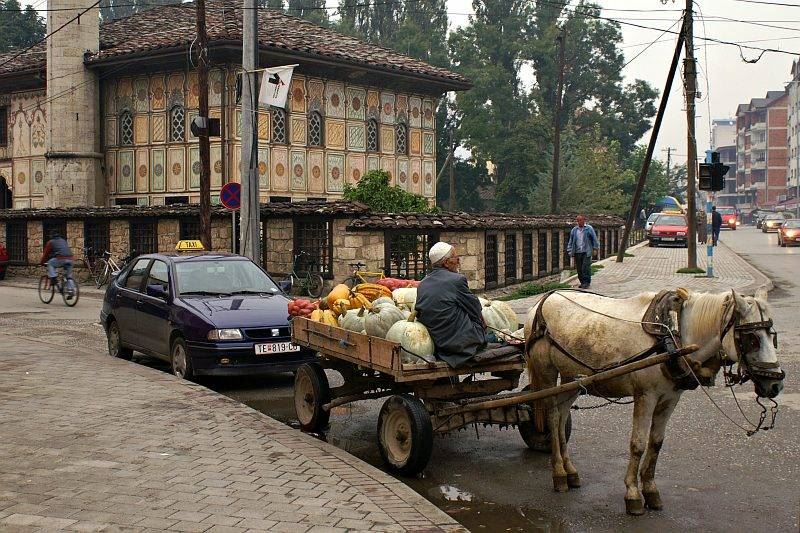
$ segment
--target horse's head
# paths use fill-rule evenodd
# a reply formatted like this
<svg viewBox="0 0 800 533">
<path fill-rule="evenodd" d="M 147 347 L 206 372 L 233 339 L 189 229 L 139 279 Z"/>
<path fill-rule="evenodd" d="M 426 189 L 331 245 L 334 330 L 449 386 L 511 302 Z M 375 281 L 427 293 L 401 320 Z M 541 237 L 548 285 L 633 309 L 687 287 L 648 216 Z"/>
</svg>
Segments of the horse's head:
<svg viewBox="0 0 800 533">
<path fill-rule="evenodd" d="M 777 335 L 766 302 L 766 292 L 760 292 L 754 297 L 745 297 L 732 291 L 725 299 L 725 310 L 723 326 L 721 333 L 722 350 L 724 357 L 731 361 L 739 363 L 740 372 L 753 381 L 757 395 L 763 397 L 774 398 L 782 391 L 785 373 L 780 367 L 777 357 Z"/>
</svg>

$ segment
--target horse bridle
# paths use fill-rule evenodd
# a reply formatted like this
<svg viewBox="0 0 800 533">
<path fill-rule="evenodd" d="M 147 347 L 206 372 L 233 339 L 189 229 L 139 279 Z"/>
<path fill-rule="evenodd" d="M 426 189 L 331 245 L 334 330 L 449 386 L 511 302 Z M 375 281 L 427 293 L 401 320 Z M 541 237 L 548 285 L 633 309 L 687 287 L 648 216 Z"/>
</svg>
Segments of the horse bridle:
<svg viewBox="0 0 800 533">
<path fill-rule="evenodd" d="M 741 315 L 736 306 L 735 297 L 732 293 L 733 311 L 729 320 L 721 332 L 720 343 L 732 328 L 734 335 L 734 344 L 739 362 L 740 374 L 743 367 L 745 374 L 739 378 L 739 382 L 744 382 L 749 377 L 756 377 L 765 379 L 782 380 L 786 377 L 783 370 L 775 371 L 780 367 L 778 362 L 770 362 L 750 361 L 746 355 L 757 350 L 761 342 L 756 334 L 760 330 L 766 330 L 767 334 L 772 336 L 774 348 L 778 348 L 777 334 L 772 319 L 764 320 L 764 314 L 760 304 L 756 301 L 755 303 L 759 311 L 761 321 L 746 323 L 740 323 Z M 723 356 L 723 363 L 727 366 L 733 365 L 733 361 Z"/>
</svg>

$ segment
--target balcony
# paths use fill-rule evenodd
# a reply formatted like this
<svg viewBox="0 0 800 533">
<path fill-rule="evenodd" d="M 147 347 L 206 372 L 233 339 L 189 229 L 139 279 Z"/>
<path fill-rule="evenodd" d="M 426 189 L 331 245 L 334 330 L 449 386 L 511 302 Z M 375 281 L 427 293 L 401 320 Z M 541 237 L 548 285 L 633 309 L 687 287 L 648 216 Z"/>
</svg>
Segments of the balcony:
<svg viewBox="0 0 800 533">
<path fill-rule="evenodd" d="M 766 148 L 766 139 L 762 140 L 753 140 L 751 144 L 751 149 L 754 150 L 765 150 Z"/>
<path fill-rule="evenodd" d="M 762 170 L 766 169 L 766 163 L 765 159 L 760 159 L 762 160 L 754 160 L 751 165 L 751 169 L 754 170 Z"/>
<path fill-rule="evenodd" d="M 755 122 L 751 124 L 750 128 L 750 132 L 765 131 L 766 129 L 766 124 L 765 120 L 760 122 Z"/>
</svg>

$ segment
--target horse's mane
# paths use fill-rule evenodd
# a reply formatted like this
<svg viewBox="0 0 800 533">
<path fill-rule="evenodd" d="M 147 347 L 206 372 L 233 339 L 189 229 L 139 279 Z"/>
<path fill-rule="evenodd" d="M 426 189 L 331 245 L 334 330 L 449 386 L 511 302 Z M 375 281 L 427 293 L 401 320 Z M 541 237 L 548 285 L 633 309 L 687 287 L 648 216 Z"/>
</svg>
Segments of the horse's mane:
<svg viewBox="0 0 800 533">
<path fill-rule="evenodd" d="M 723 316 L 725 312 L 725 298 L 730 295 L 730 292 L 714 293 L 689 292 L 689 298 L 685 305 L 685 311 L 689 311 L 691 319 L 684 321 L 685 332 L 690 338 L 697 339 L 705 338 L 712 334 L 716 334 L 720 332 Z"/>
</svg>

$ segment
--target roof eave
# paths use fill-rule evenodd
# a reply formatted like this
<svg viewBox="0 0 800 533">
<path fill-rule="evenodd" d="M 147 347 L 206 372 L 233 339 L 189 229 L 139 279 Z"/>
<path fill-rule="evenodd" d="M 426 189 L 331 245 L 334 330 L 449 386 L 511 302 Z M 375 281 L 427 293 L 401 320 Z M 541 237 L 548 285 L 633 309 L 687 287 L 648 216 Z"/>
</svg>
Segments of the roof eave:
<svg viewBox="0 0 800 533">
<path fill-rule="evenodd" d="M 363 63 L 343 60 L 332 57 L 315 54 L 278 47 L 261 45 L 259 50 L 277 56 L 284 56 L 288 59 L 302 58 L 308 62 L 337 67 L 343 67 L 375 73 L 386 74 L 405 80 L 424 81 L 435 86 L 441 92 L 469 90 L 472 86 L 471 82 L 397 69 L 385 68 Z M 90 59 L 87 63 L 88 68 L 102 68 L 126 63 L 163 58 L 185 54 L 188 45 L 180 45 L 171 47 L 157 48 L 96 59 Z M 210 43 L 210 51 L 213 60 L 213 53 L 234 50 L 241 51 L 241 42 L 234 40 L 215 40 Z"/>
</svg>

